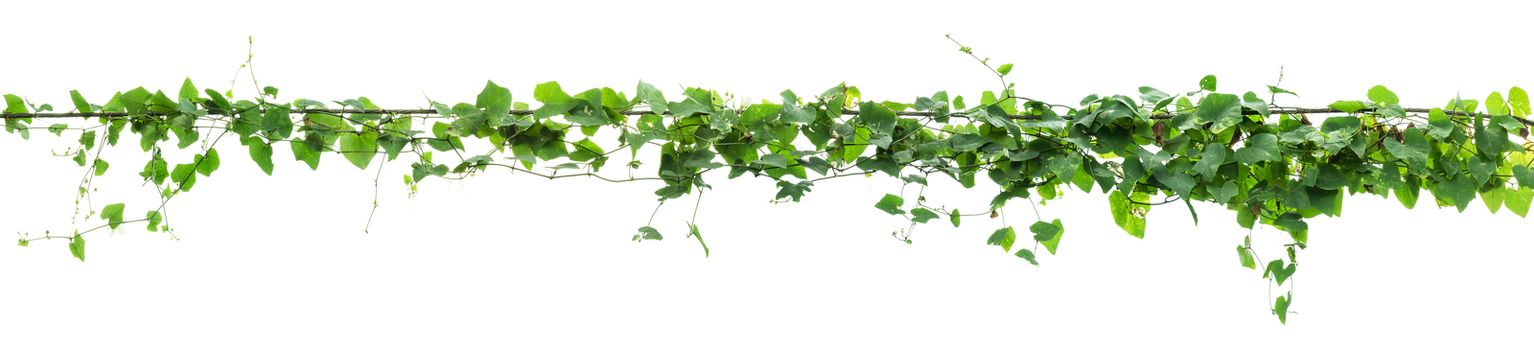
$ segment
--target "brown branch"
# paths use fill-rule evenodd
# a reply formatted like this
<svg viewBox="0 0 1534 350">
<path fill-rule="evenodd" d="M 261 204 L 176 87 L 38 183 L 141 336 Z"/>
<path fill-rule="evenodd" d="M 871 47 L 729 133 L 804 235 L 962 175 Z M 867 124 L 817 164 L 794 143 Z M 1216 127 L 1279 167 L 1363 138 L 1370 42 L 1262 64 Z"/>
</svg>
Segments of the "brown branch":
<svg viewBox="0 0 1534 350">
<path fill-rule="evenodd" d="M 41 113 L 0 113 L 0 119 L 55 118 L 78 118 L 101 117 L 113 118 L 137 116 L 161 116 L 176 115 L 180 112 L 147 112 L 136 115 L 124 112 L 45 112 Z M 365 110 L 329 108 L 325 109 L 314 109 L 292 110 L 292 114 L 318 113 L 335 114 L 381 114 L 404 115 L 439 115 L 435 109 L 385 109 Z M 1270 114 L 1342 114 L 1351 112 L 1330 108 L 1277 107 L 1270 109 Z M 902 116 L 928 117 L 943 116 L 968 116 L 962 112 L 956 112 L 945 115 L 926 111 L 897 111 L 896 114 Z M 1460 116 L 1493 115 L 1481 113 L 1470 113 L 1452 110 L 1443 110 L 1446 115 Z M 646 110 L 624 110 L 617 113 L 631 116 L 653 113 Z M 509 115 L 532 115 L 536 110 L 526 109 L 510 110 Z M 1040 117 L 1031 115 L 1008 115 L 1009 119 L 1024 120 L 1035 120 Z M 1428 108 L 1403 108 L 1406 113 L 1427 113 L 1432 110 Z M 1186 113 L 1153 115 L 1151 119 L 1170 119 Z M 1528 126 L 1534 126 L 1534 121 L 1521 117 L 1508 115 Z M 218 111 L 209 111 L 208 115 L 231 116 L 232 112 Z M 843 115 L 859 115 L 859 110 L 842 110 Z M 1379 109 L 1364 108 L 1351 113 L 1373 112 Z M 1257 115 L 1257 111 L 1243 110 L 1244 115 Z"/>
</svg>

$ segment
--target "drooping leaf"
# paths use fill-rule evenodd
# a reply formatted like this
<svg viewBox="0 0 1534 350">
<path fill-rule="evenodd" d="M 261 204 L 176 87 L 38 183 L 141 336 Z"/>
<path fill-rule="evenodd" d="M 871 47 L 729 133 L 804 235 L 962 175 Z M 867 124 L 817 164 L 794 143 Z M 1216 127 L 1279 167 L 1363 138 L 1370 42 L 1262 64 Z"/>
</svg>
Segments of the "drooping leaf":
<svg viewBox="0 0 1534 350">
<path fill-rule="evenodd" d="M 903 198 L 893 194 L 885 194 L 875 205 L 874 207 L 892 215 L 898 215 L 906 213 L 901 207 L 903 204 Z"/>
<path fill-rule="evenodd" d="M 1001 229 L 996 230 L 987 240 L 987 245 L 997 245 L 1002 247 L 1005 252 L 1009 252 L 1016 239 L 1016 234 L 1012 227 L 1006 227 Z"/>
<path fill-rule="evenodd" d="M 1056 254 L 1057 247 L 1063 234 L 1063 226 L 1059 219 L 1055 219 L 1051 222 L 1038 221 L 1030 226 L 1030 231 L 1034 233 L 1034 239 L 1041 244 L 1045 246 L 1051 255 Z"/>
</svg>

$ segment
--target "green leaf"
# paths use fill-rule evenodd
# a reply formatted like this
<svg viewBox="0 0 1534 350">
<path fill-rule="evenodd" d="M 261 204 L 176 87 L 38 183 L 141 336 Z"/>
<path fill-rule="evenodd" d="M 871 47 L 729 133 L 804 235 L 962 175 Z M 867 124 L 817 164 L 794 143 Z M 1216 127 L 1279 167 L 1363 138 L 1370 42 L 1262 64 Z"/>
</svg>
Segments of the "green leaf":
<svg viewBox="0 0 1534 350">
<path fill-rule="evenodd" d="M 1281 296 L 1276 299 L 1273 311 L 1281 322 L 1281 324 L 1286 324 L 1286 319 L 1289 307 L 1292 302 L 1292 292 L 1287 295 L 1289 297 Z"/>
<path fill-rule="evenodd" d="M 71 99 L 77 111 L 81 113 L 90 114 L 94 112 L 94 110 L 91 106 L 77 90 L 70 90 Z"/>
<path fill-rule="evenodd" d="M 6 108 L 3 113 L 21 114 L 28 113 L 28 108 L 24 100 L 19 96 L 12 94 L 5 94 L 4 98 L 6 102 Z"/>
<path fill-rule="evenodd" d="M 1519 186 L 1525 188 L 1534 188 L 1534 169 L 1524 165 L 1516 165 L 1512 167 L 1512 172 Z"/>
<path fill-rule="evenodd" d="M 116 203 L 105 206 L 100 214 L 100 218 L 107 221 L 110 228 L 115 229 L 123 222 L 123 214 L 125 207 L 125 203 Z"/>
<path fill-rule="evenodd" d="M 940 217 L 936 213 L 930 210 L 923 208 L 915 208 L 910 211 L 912 217 L 912 221 L 919 223 L 926 223 L 927 221 Z"/>
<path fill-rule="evenodd" d="M 186 77 L 178 93 L 178 101 L 182 100 L 196 102 L 200 101 L 200 91 L 195 87 L 190 79 Z"/>
<path fill-rule="evenodd" d="M 1272 85 L 1267 85 L 1268 90 L 1273 94 L 1288 94 L 1292 96 L 1298 96 L 1297 94 L 1291 91 Z"/>
<path fill-rule="evenodd" d="M 1352 100 L 1340 100 L 1329 105 L 1330 108 L 1341 111 L 1345 113 L 1353 113 L 1368 107 L 1363 102 Z"/>
<path fill-rule="evenodd" d="M 75 257 L 81 261 L 85 261 L 85 240 L 81 235 L 77 234 L 70 239 L 68 247 L 73 257 Z"/>
<path fill-rule="evenodd" d="M 1206 179 L 1210 179 L 1214 178 L 1218 168 L 1224 164 L 1226 160 L 1226 154 L 1229 152 L 1227 148 L 1220 144 L 1216 143 L 1210 143 L 1205 145 L 1204 149 L 1199 160 L 1194 164 L 1194 169 Z"/>
<path fill-rule="evenodd" d="M 961 218 L 961 214 L 957 209 L 953 209 L 950 214 L 950 220 L 953 226 L 957 228 L 960 224 Z"/>
<path fill-rule="evenodd" d="M 93 167 L 93 175 L 99 177 L 106 173 L 110 165 L 107 161 L 99 159 L 94 160 Z"/>
<path fill-rule="evenodd" d="M 1507 104 L 1500 92 L 1494 91 L 1487 97 L 1485 102 L 1487 111 L 1488 114 L 1495 115 L 1506 115 L 1511 114 Z"/>
<path fill-rule="evenodd" d="M 1056 254 L 1057 247 L 1063 234 L 1063 226 L 1059 219 L 1055 219 L 1051 222 L 1038 221 L 1030 226 L 1030 231 L 1034 233 L 1034 239 L 1046 247 L 1048 252 L 1052 255 Z"/>
<path fill-rule="evenodd" d="M 262 121 L 262 128 L 270 140 L 274 141 L 290 138 L 293 127 L 289 109 L 287 105 L 283 105 L 278 108 L 270 108 L 265 111 Z"/>
<path fill-rule="evenodd" d="M 695 237 L 701 245 L 706 257 L 710 255 L 709 249 L 704 240 L 697 226 L 690 222 L 688 223 L 689 229 L 689 237 Z"/>
<path fill-rule="evenodd" d="M 892 111 L 883 105 L 872 102 L 865 102 L 860 105 L 859 113 L 857 119 L 870 129 L 881 134 L 887 135 L 892 133 L 898 119 L 897 115 Z"/>
<path fill-rule="evenodd" d="M 1194 178 L 1185 173 L 1169 171 L 1167 168 L 1158 168 L 1152 173 L 1155 180 L 1171 189 L 1180 196 L 1184 198 L 1188 198 L 1196 183 Z"/>
<path fill-rule="evenodd" d="M 1248 92 L 1243 95 L 1241 103 L 1242 106 L 1255 111 L 1260 115 L 1265 118 L 1270 115 L 1270 111 L 1266 102 L 1264 101 L 1253 92 Z"/>
<path fill-rule="evenodd" d="M 1419 129 L 1415 128 L 1410 128 L 1403 131 L 1402 141 L 1399 142 L 1392 139 L 1382 141 L 1386 149 L 1389 153 L 1397 158 L 1404 160 L 1414 169 L 1425 169 L 1430 145 Z"/>
<path fill-rule="evenodd" d="M 1140 192 L 1134 192 L 1134 201 L 1124 195 L 1121 191 L 1115 191 L 1110 193 L 1109 198 L 1111 211 L 1116 225 L 1125 230 L 1125 232 L 1137 238 L 1143 238 L 1145 234 L 1145 218 L 1146 212 L 1150 209 L 1147 205 L 1133 203 L 1138 202 L 1144 203 L 1148 196 Z"/>
<path fill-rule="evenodd" d="M 23 238 L 19 238 L 18 241 L 18 245 L 22 247 L 26 247 L 29 246 L 29 242 L 27 239 Z"/>
<path fill-rule="evenodd" d="M 1530 100 L 1527 93 L 1524 89 L 1515 86 L 1510 89 L 1508 96 L 1508 102 L 1513 115 L 1521 117 L 1528 117 L 1531 113 L 1531 107 Z"/>
<path fill-rule="evenodd" d="M 1463 212 L 1467 208 L 1470 201 L 1475 198 L 1477 185 L 1469 176 L 1461 175 L 1449 181 L 1439 183 L 1437 190 L 1437 195 L 1448 200 L 1455 205 L 1459 212 Z"/>
<path fill-rule="evenodd" d="M 633 236 L 633 241 L 650 240 L 662 240 L 663 238 L 661 234 L 654 228 L 649 226 L 645 226 L 638 229 L 639 233 Z"/>
<path fill-rule="evenodd" d="M 1530 208 L 1531 202 L 1534 202 L 1534 190 L 1527 188 L 1520 188 L 1515 191 L 1510 190 L 1504 199 L 1504 205 L 1511 211 L 1521 217 L 1526 217 Z"/>
<path fill-rule="evenodd" d="M 1289 212 L 1279 216 L 1273 221 L 1273 225 L 1278 228 L 1289 233 L 1294 240 L 1299 243 L 1307 243 L 1308 239 L 1308 224 L 1302 220 L 1302 216 L 1295 212 Z"/>
<path fill-rule="evenodd" d="M 903 204 L 903 198 L 893 194 L 886 194 L 875 205 L 876 208 L 892 215 L 896 215 L 905 214 L 904 210 L 900 208 Z"/>
<path fill-rule="evenodd" d="M 1399 99 L 1395 93 L 1381 85 L 1377 85 L 1370 88 L 1367 93 L 1369 100 L 1383 106 L 1394 105 L 1399 103 Z"/>
<path fill-rule="evenodd" d="M 1281 160 L 1282 158 L 1276 136 L 1270 133 L 1259 133 L 1248 137 L 1244 147 L 1236 151 L 1234 157 L 1239 162 L 1249 165 L 1254 165 L 1260 162 L 1275 162 Z"/>
<path fill-rule="evenodd" d="M 1013 68 L 1013 64 L 1008 63 L 1001 65 L 996 69 L 997 73 L 1003 76 L 1008 75 Z"/>
<path fill-rule="evenodd" d="M 1199 83 L 1201 90 L 1213 92 L 1216 91 L 1217 85 L 1217 79 L 1215 75 L 1207 75 L 1201 79 Z"/>
<path fill-rule="evenodd" d="M 217 150 L 210 148 L 197 164 L 196 171 L 204 176 L 210 176 L 212 172 L 218 169 L 221 163 Z"/>
<path fill-rule="evenodd" d="M 534 99 L 544 104 L 534 112 L 534 118 L 543 118 L 566 113 L 575 106 L 574 100 L 563 90 L 557 82 L 549 81 L 535 86 L 534 95 Z"/>
<path fill-rule="evenodd" d="M 1197 117 L 1201 123 L 1212 123 L 1210 129 L 1216 133 L 1238 124 L 1242 120 L 1240 99 L 1236 95 L 1228 94 L 1212 93 L 1201 100 L 1196 112 Z"/>
<path fill-rule="evenodd" d="M 1238 254 L 1240 261 L 1241 266 L 1251 269 L 1255 270 L 1256 266 L 1255 258 L 1249 248 L 1245 246 L 1239 246 L 1238 244 L 1237 248 Z"/>
<path fill-rule="evenodd" d="M 649 107 L 651 112 L 657 114 L 664 114 L 667 110 L 667 103 L 661 91 L 650 84 L 641 80 L 638 84 L 636 98 L 640 101 L 645 103 Z"/>
<path fill-rule="evenodd" d="M 996 230 L 987 240 L 987 245 L 998 245 L 1002 247 L 1005 252 L 1009 252 L 1016 239 L 1016 234 L 1012 227 L 1006 227 L 1001 229 Z"/>
<path fill-rule="evenodd" d="M 763 156 L 759 159 L 751 162 L 755 164 L 763 165 L 770 168 L 788 168 L 788 158 L 782 154 L 772 153 Z"/>
<path fill-rule="evenodd" d="M 1040 266 L 1036 259 L 1035 254 L 1031 250 L 1027 249 L 1020 249 L 1016 252 L 1016 256 L 1025 260 L 1034 266 Z"/>
<path fill-rule="evenodd" d="M 1434 139 L 1445 140 L 1456 127 L 1443 110 L 1439 108 L 1434 108 L 1429 111 L 1429 130 L 1426 134 Z"/>
<path fill-rule="evenodd" d="M 148 222 L 147 227 L 147 231 L 152 232 L 158 232 L 163 218 L 162 213 L 158 211 L 148 211 L 145 217 Z"/>
<path fill-rule="evenodd" d="M 502 123 L 507 117 L 512 105 L 512 96 L 510 90 L 495 84 L 493 81 L 487 81 L 486 85 L 476 99 L 476 107 L 485 109 L 491 122 L 490 125 L 497 127 L 503 125 Z"/>
<path fill-rule="evenodd" d="M 366 169 L 377 152 L 377 137 L 376 133 L 370 131 L 362 133 L 340 133 L 339 142 L 340 151 L 347 160 L 360 169 Z"/>
<path fill-rule="evenodd" d="M 1295 273 L 1297 266 L 1292 263 L 1285 265 L 1282 260 L 1273 260 L 1266 266 L 1265 276 L 1271 275 L 1277 284 L 1280 286 Z"/>
<path fill-rule="evenodd" d="M 270 145 L 254 137 L 249 140 L 249 155 L 262 171 L 268 175 L 272 175 L 273 167 L 272 159 L 273 151 Z"/>
</svg>

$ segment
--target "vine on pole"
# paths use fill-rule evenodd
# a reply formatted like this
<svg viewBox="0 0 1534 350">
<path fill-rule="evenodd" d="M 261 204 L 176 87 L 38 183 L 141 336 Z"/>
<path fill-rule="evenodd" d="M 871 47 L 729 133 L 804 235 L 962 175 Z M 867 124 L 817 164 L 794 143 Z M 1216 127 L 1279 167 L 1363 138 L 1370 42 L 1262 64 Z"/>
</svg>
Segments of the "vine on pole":
<svg viewBox="0 0 1534 350">
<path fill-rule="evenodd" d="M 1033 249 L 1018 246 L 1018 230 L 1004 223 L 984 241 L 1037 266 L 1040 244 L 1053 256 L 1065 233 L 1063 223 L 1036 210 L 1073 189 L 1107 194 L 1108 214 L 1128 235 L 1144 238 L 1148 211 L 1154 206 L 1182 202 L 1197 221 L 1192 201 L 1213 202 L 1233 211 L 1241 228 L 1268 226 L 1288 234 L 1279 258 L 1261 261 L 1249 235 L 1236 249 L 1239 266 L 1260 271 L 1271 287 L 1290 288 L 1270 307 L 1282 323 L 1287 321 L 1298 253 L 1307 247 L 1308 218 L 1340 215 L 1344 196 L 1351 194 L 1392 196 L 1411 209 L 1425 190 L 1434 205 L 1465 210 L 1477 196 L 1494 213 L 1502 208 L 1526 216 L 1534 193 L 1529 95 L 1518 86 L 1479 101 L 1454 97 L 1442 108 L 1406 108 L 1386 86 L 1369 87 L 1360 100 L 1342 100 L 1320 108 L 1279 107 L 1271 99 L 1293 92 L 1272 84 L 1264 92 L 1222 93 L 1214 76 L 1207 76 L 1179 92 L 1141 86 L 1137 95 L 1090 95 L 1073 104 L 1052 103 L 1018 95 L 1008 78 L 1013 64 L 995 65 L 958 45 L 999 80 L 996 88 L 970 100 L 941 91 L 904 101 L 866 101 L 857 87 L 841 83 L 811 96 L 785 90 L 773 101 L 734 101 L 712 89 L 688 88 L 673 97 L 641 80 L 630 94 L 608 86 L 570 92 L 554 81 L 536 85 L 531 101 L 513 99 L 510 90 L 490 81 L 473 101 L 449 103 L 432 100 L 426 109 L 384 109 L 364 97 L 328 102 L 307 99 L 279 100 L 279 88 L 257 84 L 249 59 L 241 66 L 260 93 L 248 99 L 236 99 L 230 90 L 198 89 L 189 78 L 174 93 L 138 88 L 114 93 L 99 105 L 72 90 L 67 111 L 5 93 L 4 130 L 27 140 L 38 129 L 79 141 L 70 149 L 75 163 L 86 169 L 77 193 L 88 211 L 71 234 L 20 234 L 18 245 L 53 239 L 66 240 L 71 254 L 84 261 L 85 234 L 141 222 L 149 232 L 171 232 L 166 204 L 218 170 L 223 159 L 250 158 L 267 176 L 279 171 L 276 160 L 289 156 L 313 171 L 328 154 L 337 154 L 349 164 L 362 169 L 393 161 L 409 161 L 412 169 L 403 179 L 408 187 L 434 178 L 463 179 L 494 168 L 551 179 L 585 177 L 618 183 L 654 182 L 658 203 L 649 221 L 631 237 L 636 241 L 663 240 L 663 234 L 651 225 L 661 203 L 710 189 L 708 173 L 765 178 L 777 184 L 776 201 L 799 201 L 822 181 L 857 175 L 885 175 L 921 188 L 913 199 L 903 191 L 882 196 L 871 207 L 910 222 L 910 228 L 892 235 L 908 244 L 915 226 L 942 218 L 957 227 L 965 216 L 997 216 L 1011 199 L 1027 199 L 1035 216 L 1026 227 L 1034 242 Z M 103 149 L 136 149 L 152 156 L 135 174 L 154 187 L 162 200 L 130 210 L 124 202 L 95 206 L 92 179 L 127 165 L 113 167 Z M 945 178 L 970 189 L 986 179 L 1000 187 L 991 202 L 976 211 L 929 203 L 922 194 L 929 183 Z M 686 238 L 696 238 L 706 256 L 709 248 L 698 229 L 695 204 Z M 240 156 L 219 155 L 221 140 L 234 140 L 245 148 Z M 601 171 L 627 152 L 626 176 Z M 639 159 L 640 149 L 658 148 L 659 159 Z M 594 138 L 603 129 L 617 140 Z"/>
</svg>

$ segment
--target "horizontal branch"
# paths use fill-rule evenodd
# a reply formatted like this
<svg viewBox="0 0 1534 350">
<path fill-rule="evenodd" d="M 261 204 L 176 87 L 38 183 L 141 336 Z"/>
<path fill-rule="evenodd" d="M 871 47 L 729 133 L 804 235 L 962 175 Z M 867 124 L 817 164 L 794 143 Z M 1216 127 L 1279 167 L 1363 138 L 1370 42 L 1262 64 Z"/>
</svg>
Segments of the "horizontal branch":
<svg viewBox="0 0 1534 350">
<path fill-rule="evenodd" d="M 292 110 L 293 114 L 317 113 L 328 114 L 378 114 L 401 115 L 440 115 L 436 109 L 382 109 L 366 110 L 325 108 L 327 109 L 314 109 Z M 125 112 L 44 112 L 42 113 L 0 113 L 0 119 L 51 118 L 127 117 L 136 115 Z M 1365 108 L 1352 112 L 1330 108 L 1280 107 L 1270 108 L 1270 114 L 1337 114 L 1367 112 L 1372 112 L 1376 109 Z M 929 117 L 943 116 L 943 114 L 927 111 L 899 111 L 895 114 L 902 116 Z M 650 114 L 649 110 L 625 110 L 617 113 L 628 116 Z M 512 115 L 532 115 L 536 110 L 524 109 L 517 109 L 507 112 Z M 137 115 L 148 116 L 160 116 L 175 115 L 180 112 L 146 112 Z M 1432 110 L 1428 108 L 1403 108 L 1406 113 L 1427 113 Z M 1009 119 L 1034 120 L 1040 117 L 1031 115 L 1009 115 Z M 1473 116 L 1479 114 L 1456 111 L 1442 111 L 1448 115 L 1463 116 Z M 1511 116 L 1525 125 L 1534 126 L 1534 121 L 1521 117 Z M 229 116 L 233 114 L 225 111 L 209 111 L 209 115 Z M 1153 119 L 1169 119 L 1179 114 L 1154 115 Z M 847 109 L 842 111 L 843 115 L 859 115 L 859 110 Z M 965 116 L 967 112 L 956 112 L 945 114 L 949 116 Z M 1256 111 L 1246 110 L 1242 113 L 1248 115 L 1257 115 Z"/>
</svg>

